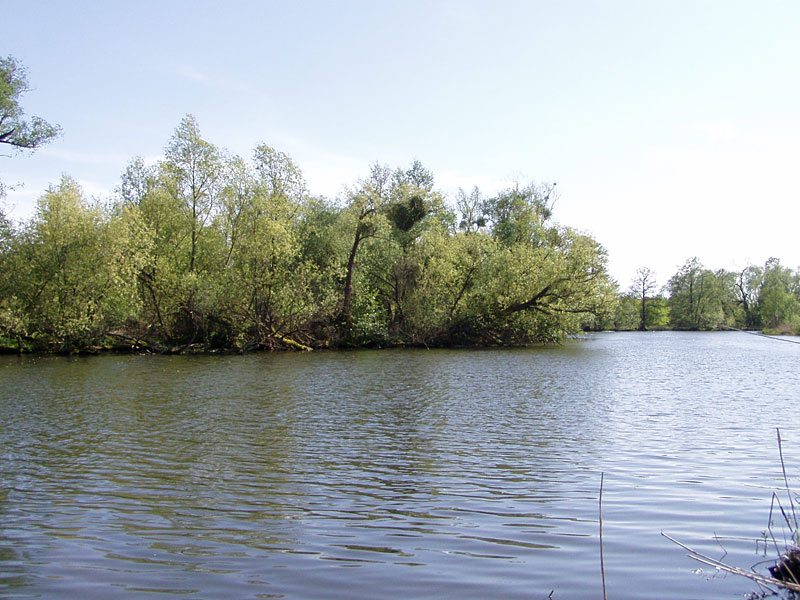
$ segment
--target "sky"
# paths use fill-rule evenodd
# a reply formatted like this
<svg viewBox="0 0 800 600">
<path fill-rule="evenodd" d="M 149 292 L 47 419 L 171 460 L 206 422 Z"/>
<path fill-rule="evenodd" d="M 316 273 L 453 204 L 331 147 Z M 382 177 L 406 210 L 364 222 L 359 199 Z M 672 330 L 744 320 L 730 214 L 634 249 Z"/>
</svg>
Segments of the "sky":
<svg viewBox="0 0 800 600">
<path fill-rule="evenodd" d="M 21 98 L 24 110 L 61 126 L 64 135 L 33 153 L 0 153 L 0 180 L 23 185 L 8 193 L 4 209 L 19 223 L 31 217 L 41 194 L 65 174 L 79 181 L 88 197 L 108 198 L 129 161 L 138 156 L 156 162 L 182 117 L 193 113 L 206 140 L 246 158 L 262 142 L 290 155 L 301 168 L 312 192 L 334 198 L 367 174 L 373 162 L 404 168 L 416 159 L 433 172 L 438 188 L 451 197 L 476 185 L 488 196 L 516 182 L 557 183 L 556 221 L 591 234 L 608 250 L 610 273 L 625 290 L 639 267 L 649 267 L 663 285 L 689 257 L 697 256 L 708 269 L 739 269 L 777 257 L 789 268 L 800 267 L 800 190 L 800 2 L 765 0 L 551 0 L 379 0 L 353 1 L 187 0 L 87 1 L 1 0 L 4 28 L 0 56 L 12 55 L 26 66 L 33 90 Z"/>
</svg>

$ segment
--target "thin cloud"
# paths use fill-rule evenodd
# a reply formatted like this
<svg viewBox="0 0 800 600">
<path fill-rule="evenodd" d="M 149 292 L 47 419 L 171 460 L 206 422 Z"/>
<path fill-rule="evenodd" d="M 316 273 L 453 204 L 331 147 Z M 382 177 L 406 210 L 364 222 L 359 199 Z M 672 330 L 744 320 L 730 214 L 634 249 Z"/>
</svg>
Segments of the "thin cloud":
<svg viewBox="0 0 800 600">
<path fill-rule="evenodd" d="M 206 71 L 195 66 L 183 63 L 179 63 L 172 66 L 169 72 L 172 75 L 189 82 L 211 88 L 224 90 L 229 93 L 250 94 L 254 94 L 258 91 L 248 82 L 232 78 L 227 74 L 223 74 Z"/>
<path fill-rule="evenodd" d="M 74 164 L 87 165 L 117 165 L 128 160 L 129 156 L 117 153 L 99 152 L 88 152 L 68 150 L 53 148 L 43 148 L 37 151 L 43 156 Z"/>
<path fill-rule="evenodd" d="M 212 79 L 208 75 L 197 68 L 186 64 L 178 64 L 173 67 L 173 74 L 182 79 L 201 84 L 208 85 L 212 83 Z"/>
</svg>

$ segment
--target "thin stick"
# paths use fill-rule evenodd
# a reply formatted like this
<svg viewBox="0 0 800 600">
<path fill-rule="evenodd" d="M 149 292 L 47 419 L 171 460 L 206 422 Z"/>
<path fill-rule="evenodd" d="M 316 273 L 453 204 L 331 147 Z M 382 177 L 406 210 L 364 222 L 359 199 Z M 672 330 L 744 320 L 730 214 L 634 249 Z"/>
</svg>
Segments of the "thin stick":
<svg viewBox="0 0 800 600">
<path fill-rule="evenodd" d="M 603 534 L 602 502 L 604 476 L 604 472 L 601 472 L 601 477 L 599 499 L 599 524 L 600 546 L 600 558 L 601 572 L 603 591 L 603 599 L 607 600 L 606 583 L 604 564 Z"/>
<path fill-rule="evenodd" d="M 781 555 L 781 551 L 778 545 L 772 528 L 774 508 L 777 502 L 779 509 L 783 514 L 785 519 L 785 514 L 778 498 L 777 493 L 773 490 L 771 500 L 767 531 L 773 543 L 775 553 L 779 556 Z M 765 554 L 766 552 L 766 545 L 765 547 Z"/>
<path fill-rule="evenodd" d="M 784 533 L 784 545 L 788 547 L 790 543 L 786 538 L 785 532 L 787 528 L 791 534 L 792 541 L 794 538 L 794 529 L 790 520 L 784 509 L 778 496 L 776 492 L 773 492 L 773 500 L 777 505 L 785 523 L 786 529 L 782 529 Z M 776 543 L 776 550 L 779 555 L 781 553 Z"/>
<path fill-rule="evenodd" d="M 784 338 L 753 331 L 749 331 L 730 326 L 720 325 L 721 328 L 757 336 L 775 340 L 780 341 L 796 344 L 800 344 L 800 341 L 789 339 Z"/>
<path fill-rule="evenodd" d="M 755 572 L 743 569 L 723 563 L 711 557 L 701 553 L 682 543 L 662 531 L 661 535 L 687 551 L 690 558 L 697 561 L 727 572 L 743 576 L 762 584 L 767 584 L 788 589 L 795 591 L 800 591 L 800 585 L 782 581 L 771 577 L 763 576 Z"/>
<path fill-rule="evenodd" d="M 779 453 L 783 476 L 785 484 L 787 495 L 789 499 L 794 525 L 793 538 L 797 535 L 798 527 L 798 523 L 794 505 L 791 494 L 786 473 L 785 465 L 783 456 L 780 429 L 776 427 Z"/>
</svg>

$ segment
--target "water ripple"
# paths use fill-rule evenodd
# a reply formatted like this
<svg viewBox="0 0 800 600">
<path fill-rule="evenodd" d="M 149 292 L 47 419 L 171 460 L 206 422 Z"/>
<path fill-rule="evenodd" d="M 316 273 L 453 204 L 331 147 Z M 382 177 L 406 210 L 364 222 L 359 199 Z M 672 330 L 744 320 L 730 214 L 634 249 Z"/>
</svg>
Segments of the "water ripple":
<svg viewBox="0 0 800 600">
<path fill-rule="evenodd" d="M 559 348 L 485 351 L 396 351 L 219 357 L 0 358 L 0 595 L 52 597 L 122 597 L 353 598 L 548 598 L 598 597 L 599 585 L 597 501 L 600 470 L 606 473 L 604 511 L 607 576 L 614 599 L 637 598 L 641 589 L 658 589 L 661 599 L 732 598 L 752 589 L 745 582 L 692 575 L 693 565 L 658 534 L 663 529 L 712 554 L 725 550 L 747 567 L 756 555 L 755 540 L 765 528 L 771 492 L 782 485 L 773 432 L 793 410 L 799 378 L 797 348 L 736 334 L 686 334 L 597 335 Z M 790 428 L 783 430 L 787 465 L 800 453 L 800 435 Z"/>
</svg>

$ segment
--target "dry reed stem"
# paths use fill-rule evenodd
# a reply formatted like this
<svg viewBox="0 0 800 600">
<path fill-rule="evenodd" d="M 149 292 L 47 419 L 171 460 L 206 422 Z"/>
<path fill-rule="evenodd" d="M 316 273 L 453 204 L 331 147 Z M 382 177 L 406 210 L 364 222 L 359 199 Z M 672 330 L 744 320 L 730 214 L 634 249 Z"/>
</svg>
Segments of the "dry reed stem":
<svg viewBox="0 0 800 600">
<path fill-rule="evenodd" d="M 701 553 L 682 543 L 662 531 L 661 535 L 687 551 L 689 558 L 716 568 L 720 570 L 746 577 L 763 585 L 772 585 L 795 591 L 800 592 L 800 584 L 787 582 L 763 575 L 751 570 L 744 569 L 727 564 Z"/>
<path fill-rule="evenodd" d="M 601 472 L 601 476 L 599 498 L 599 524 L 600 546 L 600 561 L 603 592 L 603 599 L 607 600 L 606 584 L 606 580 L 604 566 L 603 528 L 602 507 L 602 501 L 604 477 L 604 472 Z"/>
<path fill-rule="evenodd" d="M 776 428 L 779 453 L 783 476 L 787 495 L 789 500 L 793 518 L 794 526 L 793 532 L 796 533 L 798 530 L 798 523 L 796 514 L 794 504 L 788 482 L 782 449 L 782 442 L 779 428 Z"/>
</svg>

